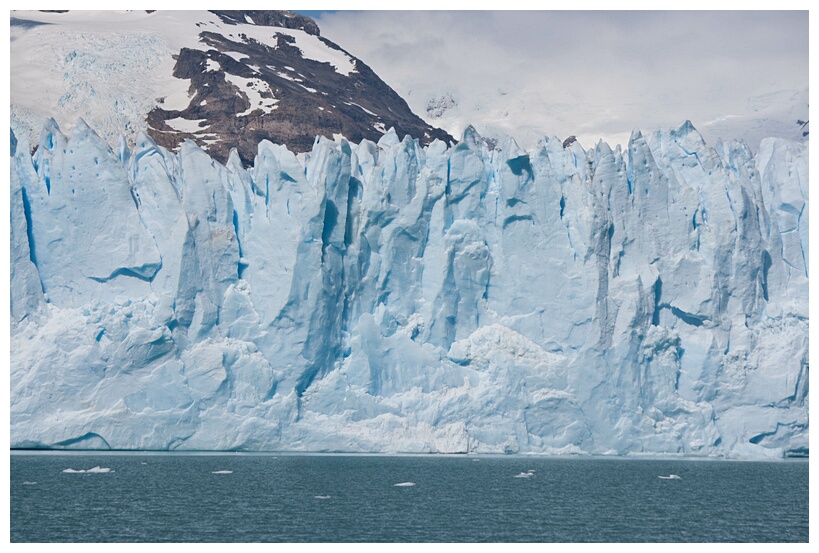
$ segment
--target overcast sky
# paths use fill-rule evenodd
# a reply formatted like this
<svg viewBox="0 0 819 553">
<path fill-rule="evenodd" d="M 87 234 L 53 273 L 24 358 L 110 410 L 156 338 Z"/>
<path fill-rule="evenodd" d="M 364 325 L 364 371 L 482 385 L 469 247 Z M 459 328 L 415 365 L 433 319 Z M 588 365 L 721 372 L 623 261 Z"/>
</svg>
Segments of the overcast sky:
<svg viewBox="0 0 819 553">
<path fill-rule="evenodd" d="M 718 136 L 746 139 L 755 151 L 759 138 L 772 134 L 800 137 L 795 120 L 808 118 L 808 12 L 620 12 L 422 11 L 341 11 L 313 14 L 325 36 L 367 63 L 375 72 L 407 100 L 414 112 L 458 137 L 468 122 L 489 135 L 499 130 L 515 136 L 527 148 L 539 135 L 576 136 L 585 147 L 592 147 L 599 138 L 624 145 L 635 126 L 645 131 L 675 126 L 689 118 L 711 144 Z M 430 102 L 443 97 L 442 105 L 456 104 L 436 120 L 425 112 Z"/>
</svg>

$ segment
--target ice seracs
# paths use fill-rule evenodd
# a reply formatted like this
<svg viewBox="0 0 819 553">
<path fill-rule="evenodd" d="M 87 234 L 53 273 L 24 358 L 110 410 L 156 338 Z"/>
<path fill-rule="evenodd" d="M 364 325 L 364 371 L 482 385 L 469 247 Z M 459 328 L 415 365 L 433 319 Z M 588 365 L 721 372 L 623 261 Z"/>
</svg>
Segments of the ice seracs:
<svg viewBox="0 0 819 553">
<path fill-rule="evenodd" d="M 378 142 L 317 139 L 311 153 L 297 156 L 283 147 L 262 141 L 249 169 L 234 152 L 222 166 L 190 140 L 174 155 L 140 133 L 132 150 L 123 144 L 115 151 L 81 121 L 67 137 L 52 120 L 46 125 L 33 156 L 26 137 L 14 137 L 11 155 L 11 446 L 28 447 L 199 450 L 277 450 L 386 452 L 718 455 L 747 458 L 781 457 L 808 449 L 808 166 L 806 145 L 778 139 L 765 140 L 755 156 L 740 142 L 707 145 L 690 123 L 650 134 L 634 133 L 626 151 L 601 143 L 591 150 L 548 137 L 529 153 L 508 138 L 491 147 L 470 127 L 456 147 L 434 142 L 427 147 L 389 130 Z"/>
</svg>

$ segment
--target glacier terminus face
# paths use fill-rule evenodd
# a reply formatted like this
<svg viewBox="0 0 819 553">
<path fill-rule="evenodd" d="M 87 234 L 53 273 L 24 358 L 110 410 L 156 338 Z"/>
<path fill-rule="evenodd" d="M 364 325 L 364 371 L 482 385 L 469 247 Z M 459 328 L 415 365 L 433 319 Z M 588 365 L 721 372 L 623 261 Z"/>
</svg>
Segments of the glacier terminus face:
<svg viewBox="0 0 819 553">
<path fill-rule="evenodd" d="M 469 127 L 457 146 L 435 141 L 427 147 L 389 131 L 379 142 L 317 139 L 310 154 L 298 155 L 264 140 L 252 166 L 245 168 L 234 151 L 223 166 L 190 141 L 175 155 L 140 133 L 132 150 L 122 141 L 114 150 L 81 120 L 67 137 L 50 121 L 33 151 L 25 137 L 13 137 L 11 157 L 11 447 L 16 448 L 590 454 L 656 454 L 772 458 L 808 452 L 808 146 L 780 139 L 765 139 L 755 155 L 741 142 L 707 145 L 690 123 L 645 135 L 635 131 L 625 151 L 601 143 L 591 150 L 546 137 L 529 153 L 509 139 L 491 147 Z"/>
</svg>

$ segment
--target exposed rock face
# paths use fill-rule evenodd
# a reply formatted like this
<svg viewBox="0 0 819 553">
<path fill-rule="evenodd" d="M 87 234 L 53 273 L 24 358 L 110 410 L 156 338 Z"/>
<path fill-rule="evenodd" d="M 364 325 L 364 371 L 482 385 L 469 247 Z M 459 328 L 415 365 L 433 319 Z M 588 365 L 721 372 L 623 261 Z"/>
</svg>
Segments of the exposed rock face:
<svg viewBox="0 0 819 553">
<path fill-rule="evenodd" d="M 217 160 L 226 163 L 230 149 L 236 147 L 244 165 L 252 163 L 259 141 L 267 139 L 301 153 L 310 151 L 317 136 L 332 138 L 339 134 L 355 142 L 365 139 L 377 141 L 392 127 L 399 136 L 412 135 L 425 145 L 437 138 L 447 143 L 455 141 L 449 134 L 431 126 L 412 113 L 407 104 L 363 62 L 320 35 L 318 25 L 312 19 L 288 11 L 249 11 L 179 12 L 166 11 L 37 13 L 16 11 L 12 20 L 12 126 L 18 136 L 26 135 L 33 145 L 45 120 L 53 117 L 64 130 L 72 127 L 81 117 L 113 147 L 121 134 L 132 148 L 139 131 L 145 132 L 159 144 L 176 152 L 183 141 L 190 138 Z"/>
<path fill-rule="evenodd" d="M 148 114 L 149 135 L 164 147 L 175 150 L 184 139 L 192 138 L 205 143 L 206 150 L 216 159 L 224 163 L 231 148 L 236 147 L 242 162 L 249 165 L 255 154 L 258 143 L 265 138 L 299 152 L 310 151 L 317 135 L 332 138 L 337 133 L 355 142 L 365 139 L 377 140 L 392 126 L 400 136 L 408 134 L 418 137 L 424 146 L 436 138 L 449 142 L 454 140 L 448 133 L 432 127 L 411 112 L 406 103 L 365 64 L 319 34 L 318 26 L 311 19 L 288 12 L 266 11 L 215 11 L 216 15 L 236 28 L 236 34 L 203 30 L 200 34 L 201 49 L 184 49 L 178 54 L 174 77 L 191 80 L 189 92 L 192 98 L 188 107 L 182 110 L 168 110 L 158 107 Z M 281 32 L 272 31 L 268 42 L 259 41 L 241 32 L 252 25 L 280 28 Z M 178 118 L 196 122 L 199 128 L 190 132 L 182 132 L 165 122 Z M 310 55 L 338 60 L 339 67 L 325 61 L 314 59 Z"/>
<path fill-rule="evenodd" d="M 296 13 L 292 11 L 266 10 L 210 10 L 215 14 L 219 16 L 225 23 L 229 23 L 243 25 L 247 23 L 266 26 L 277 27 L 300 30 L 312 35 L 319 36 L 320 32 L 319 28 L 313 19 Z"/>
</svg>

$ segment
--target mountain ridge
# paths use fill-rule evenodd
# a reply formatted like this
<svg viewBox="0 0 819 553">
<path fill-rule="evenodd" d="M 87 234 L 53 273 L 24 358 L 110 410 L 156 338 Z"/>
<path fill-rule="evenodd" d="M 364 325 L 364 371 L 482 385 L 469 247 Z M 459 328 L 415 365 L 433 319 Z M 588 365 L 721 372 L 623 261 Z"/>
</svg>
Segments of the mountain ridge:
<svg viewBox="0 0 819 553">
<path fill-rule="evenodd" d="M 246 165 L 253 159 L 257 142 L 268 139 L 304 153 L 311 149 L 316 136 L 342 135 L 351 140 L 377 139 L 393 126 L 399 134 L 416 136 L 425 144 L 437 138 L 448 142 L 454 140 L 448 133 L 430 126 L 410 111 L 408 105 L 364 63 L 321 35 L 317 24 L 311 19 L 289 11 L 219 11 L 210 12 L 64 13 L 14 12 L 12 50 L 12 90 L 12 125 L 22 135 L 27 125 L 31 142 L 43 118 L 53 116 L 70 125 L 80 116 L 103 133 L 113 147 L 119 131 L 132 141 L 137 130 L 145 130 L 160 144 L 175 151 L 186 138 L 195 140 L 218 160 L 226 163 L 230 149 L 235 147 Z M 50 70 L 57 93 L 31 89 Z M 150 74 L 141 75 L 143 59 L 135 49 L 163 57 L 161 62 L 149 61 Z M 101 18 L 101 24 L 94 28 L 95 18 Z M 31 43 L 32 53 L 24 50 Z"/>
</svg>

